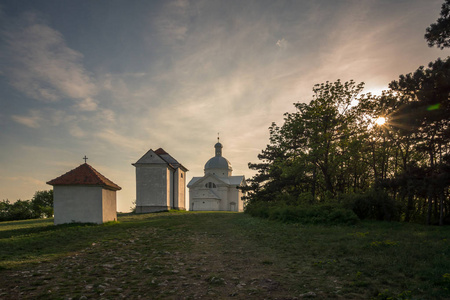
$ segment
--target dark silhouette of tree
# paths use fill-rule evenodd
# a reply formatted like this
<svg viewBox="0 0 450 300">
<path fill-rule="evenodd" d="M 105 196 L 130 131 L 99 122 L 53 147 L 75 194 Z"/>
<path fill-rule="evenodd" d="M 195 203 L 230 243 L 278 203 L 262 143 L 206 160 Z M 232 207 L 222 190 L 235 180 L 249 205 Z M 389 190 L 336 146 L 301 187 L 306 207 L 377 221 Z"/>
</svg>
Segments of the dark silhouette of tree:
<svg viewBox="0 0 450 300">
<path fill-rule="evenodd" d="M 277 203 L 290 206 L 295 205 L 330 203 L 348 203 L 357 215 L 382 220 L 398 220 L 402 214 L 405 221 L 426 220 L 426 224 L 443 223 L 450 215 L 449 187 L 450 181 L 450 58 L 430 63 L 427 68 L 419 67 L 415 72 L 400 76 L 389 84 L 390 89 L 383 92 L 381 96 L 361 95 L 363 84 L 356 84 L 352 81 L 343 83 L 339 81 L 314 86 L 312 100 L 308 103 L 293 103 L 297 111 L 284 114 L 284 123 L 278 127 L 274 122 L 270 128 L 270 143 L 258 157 L 262 162 L 249 164 L 250 168 L 257 171 L 256 175 L 248 180 L 248 202 Z M 379 117 L 385 117 L 388 122 L 378 124 L 374 121 Z"/>
<path fill-rule="evenodd" d="M 444 0 L 446 1 L 442 4 L 440 16 L 437 21 L 429 26 L 426 30 L 425 38 L 427 41 L 430 47 L 436 46 L 443 50 L 446 47 L 450 47 L 450 0 Z"/>
<path fill-rule="evenodd" d="M 415 150 L 427 156 L 427 160 L 423 162 L 423 167 L 428 169 L 425 180 L 429 183 L 427 193 L 428 202 L 427 209 L 427 225 L 432 222 L 433 211 L 444 210 L 444 205 L 443 200 L 439 202 L 438 199 L 447 187 L 436 184 L 437 177 L 439 177 L 439 165 L 443 163 L 443 157 L 449 153 L 450 135 L 450 59 L 443 60 L 439 59 L 432 63 L 430 63 L 426 69 L 423 66 L 418 68 L 415 72 L 400 76 L 398 81 L 392 81 L 389 86 L 394 92 L 397 92 L 404 106 L 391 116 L 396 119 L 397 126 L 408 128 L 415 134 Z M 443 223 L 443 213 L 440 213 L 440 223 Z"/>
<path fill-rule="evenodd" d="M 404 221 L 426 220 L 426 224 L 450 222 L 450 57 L 429 63 L 427 68 L 419 67 L 415 72 L 400 76 L 389 84 L 389 89 L 378 96 L 369 94 L 359 96 L 363 88 L 363 83 L 357 85 L 353 81 L 342 83 L 338 80 L 333 83 L 327 82 L 313 87 L 313 99 L 308 103 L 294 103 L 295 113 L 286 113 L 282 127 L 273 123 L 270 128 L 270 143 L 259 156 L 261 163 L 249 163 L 250 168 L 257 171 L 256 175 L 248 180 L 248 186 L 242 189 L 248 191 L 247 200 L 250 205 L 258 202 L 285 205 L 297 205 L 341 202 L 351 207 L 360 218 L 373 218 L 381 220 L 399 220 L 401 214 Z M 450 46 L 450 0 L 446 0 L 442 6 L 441 17 L 427 29 L 426 38 L 430 47 L 435 45 L 442 49 Z M 383 124 L 374 122 L 379 117 L 385 117 L 388 121 Z"/>
</svg>

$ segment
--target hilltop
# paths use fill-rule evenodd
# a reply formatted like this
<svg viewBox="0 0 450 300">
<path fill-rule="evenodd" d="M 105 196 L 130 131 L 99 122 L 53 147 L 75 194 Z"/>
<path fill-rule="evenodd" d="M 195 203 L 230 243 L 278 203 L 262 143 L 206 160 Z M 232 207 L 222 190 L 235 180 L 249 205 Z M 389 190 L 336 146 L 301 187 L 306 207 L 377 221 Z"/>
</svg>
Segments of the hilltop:
<svg viewBox="0 0 450 300">
<path fill-rule="evenodd" d="M 450 243 L 448 239 L 450 228 L 388 222 L 363 222 L 354 226 L 308 226 L 280 223 L 251 217 L 241 213 L 214 213 L 170 212 L 166 213 L 137 215 L 127 214 L 119 215 L 119 221 L 100 225 L 77 224 L 53 226 L 52 219 L 5 222 L 0 223 L 0 299 L 155 299 L 216 299 L 232 297 L 236 299 L 292 299 L 309 297 L 316 298 L 367 299 L 446 298 L 450 297 Z"/>
</svg>

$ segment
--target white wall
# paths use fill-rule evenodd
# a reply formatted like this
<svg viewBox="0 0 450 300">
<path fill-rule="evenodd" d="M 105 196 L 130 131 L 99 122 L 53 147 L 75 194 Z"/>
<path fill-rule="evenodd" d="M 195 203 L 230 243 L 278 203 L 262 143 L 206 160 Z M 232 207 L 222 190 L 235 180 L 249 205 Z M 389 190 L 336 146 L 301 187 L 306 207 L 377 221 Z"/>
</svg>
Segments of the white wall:
<svg viewBox="0 0 450 300">
<path fill-rule="evenodd" d="M 199 180 L 195 185 L 190 188 L 189 199 L 190 204 L 189 205 L 189 210 L 211 210 L 230 211 L 230 210 L 242 212 L 243 210 L 242 192 L 234 186 L 230 186 L 212 178 L 208 180 Z M 208 199 L 208 194 L 209 188 L 205 188 L 205 184 L 209 182 L 215 183 L 216 187 L 211 189 L 221 200 L 217 200 L 211 201 L 211 199 Z M 230 203 L 235 203 L 234 207 L 232 208 Z M 191 204 L 195 203 L 194 206 Z"/>
<path fill-rule="evenodd" d="M 136 165 L 136 204 L 138 212 L 148 212 L 146 211 L 139 211 L 139 207 L 157 207 L 163 209 L 167 209 L 170 204 L 170 183 L 168 186 L 168 180 L 170 180 L 170 171 L 166 165 Z"/>
<path fill-rule="evenodd" d="M 102 193 L 102 201 L 103 209 L 102 220 L 103 222 L 116 221 L 117 219 L 117 208 L 116 191 L 108 190 L 103 188 Z"/>
<path fill-rule="evenodd" d="M 174 198 L 173 208 L 180 209 L 185 209 L 186 207 L 186 183 L 185 179 L 186 175 L 184 171 L 179 168 L 175 171 L 174 176 L 174 194 L 175 200 Z"/>
<path fill-rule="evenodd" d="M 87 223 L 87 222 L 94 223 L 103 223 L 102 210 L 102 187 L 82 186 L 54 186 L 54 225 L 76 222 Z"/>
<path fill-rule="evenodd" d="M 220 200 L 216 199 L 194 199 L 192 203 L 191 204 L 191 209 L 194 211 L 218 211 L 219 209 Z"/>
<path fill-rule="evenodd" d="M 173 201 L 174 190 L 173 179 L 174 173 L 172 169 L 168 168 L 166 170 L 166 178 L 167 196 L 166 201 L 168 208 L 172 208 L 174 204 Z"/>
</svg>

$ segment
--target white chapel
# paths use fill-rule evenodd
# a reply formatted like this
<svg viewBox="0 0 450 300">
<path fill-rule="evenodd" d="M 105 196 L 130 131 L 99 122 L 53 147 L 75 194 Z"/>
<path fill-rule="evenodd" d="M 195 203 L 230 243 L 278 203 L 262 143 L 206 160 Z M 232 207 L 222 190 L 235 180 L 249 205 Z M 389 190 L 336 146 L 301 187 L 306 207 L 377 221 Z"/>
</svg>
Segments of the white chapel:
<svg viewBox="0 0 450 300">
<path fill-rule="evenodd" d="M 136 213 L 145 213 L 163 211 L 171 209 L 185 209 L 186 173 L 188 170 L 180 163 L 163 149 L 160 148 L 155 151 L 151 149 L 139 159 L 136 163 L 132 164 L 136 169 Z"/>
<path fill-rule="evenodd" d="M 222 144 L 218 141 L 215 145 L 215 156 L 208 160 L 204 168 L 204 177 L 193 177 L 187 186 L 189 189 L 189 210 L 196 211 L 237 211 L 242 212 L 244 207 L 243 200 L 244 193 L 237 188 L 246 184 L 244 175 L 236 176 L 232 176 L 232 168 L 231 164 L 226 158 L 222 156 Z"/>
</svg>

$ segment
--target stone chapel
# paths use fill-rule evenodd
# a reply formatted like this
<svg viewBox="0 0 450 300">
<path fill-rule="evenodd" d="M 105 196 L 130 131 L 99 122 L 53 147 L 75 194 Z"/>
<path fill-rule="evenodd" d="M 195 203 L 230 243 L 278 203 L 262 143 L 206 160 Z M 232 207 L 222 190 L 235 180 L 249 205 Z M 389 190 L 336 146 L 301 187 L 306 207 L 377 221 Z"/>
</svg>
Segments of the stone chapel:
<svg viewBox="0 0 450 300">
<path fill-rule="evenodd" d="M 186 175 L 187 169 L 173 157 L 161 148 L 154 151 L 151 149 L 139 159 L 136 163 L 132 164 L 136 169 L 136 213 L 145 213 L 163 211 L 171 209 L 186 209 L 185 201 L 186 197 Z"/>
<path fill-rule="evenodd" d="M 231 211 L 242 212 L 244 207 L 243 200 L 244 193 L 237 188 L 246 184 L 244 175 L 232 176 L 232 165 L 226 158 L 222 156 L 222 144 L 218 141 L 215 145 L 215 156 L 208 160 L 204 168 L 204 177 L 193 177 L 187 186 L 190 192 L 189 199 L 189 210 L 196 211 Z"/>
</svg>

